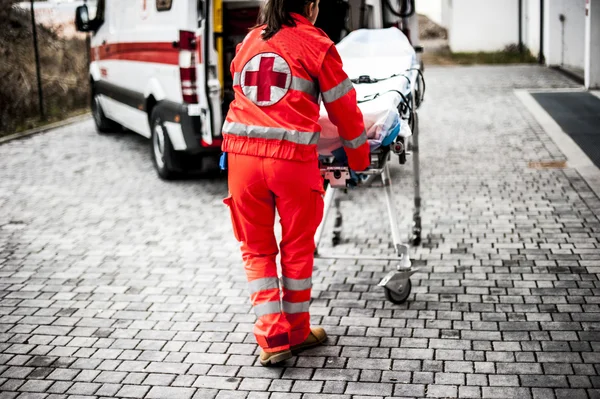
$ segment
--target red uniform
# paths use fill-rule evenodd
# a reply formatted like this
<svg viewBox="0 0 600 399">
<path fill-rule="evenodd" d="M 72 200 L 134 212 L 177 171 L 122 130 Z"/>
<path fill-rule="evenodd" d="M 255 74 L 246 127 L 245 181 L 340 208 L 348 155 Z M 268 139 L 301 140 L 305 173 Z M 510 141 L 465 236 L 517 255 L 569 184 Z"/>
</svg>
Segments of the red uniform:
<svg viewBox="0 0 600 399">
<path fill-rule="evenodd" d="M 310 332 L 309 307 L 312 283 L 314 235 L 323 215 L 323 182 L 319 172 L 316 146 L 321 128 L 318 123 L 320 97 L 324 102 L 331 120 L 338 128 L 352 169 L 363 170 L 369 166 L 369 149 L 362 115 L 356 104 L 356 94 L 342 67 L 342 63 L 333 43 L 324 33 L 299 14 L 293 14 L 296 27 L 285 26 L 266 42 L 261 37 L 262 28 L 253 29 L 239 46 L 231 66 L 235 95 L 223 127 L 223 151 L 228 153 L 229 185 L 230 196 L 224 202 L 230 207 L 235 236 L 242 244 L 242 253 L 249 284 L 249 290 L 257 320 L 254 331 L 258 343 L 267 352 L 281 351 L 303 342 Z M 281 218 L 282 238 L 279 249 L 274 234 L 275 210 Z M 277 279 L 276 257 L 281 249 L 282 280 Z"/>
</svg>

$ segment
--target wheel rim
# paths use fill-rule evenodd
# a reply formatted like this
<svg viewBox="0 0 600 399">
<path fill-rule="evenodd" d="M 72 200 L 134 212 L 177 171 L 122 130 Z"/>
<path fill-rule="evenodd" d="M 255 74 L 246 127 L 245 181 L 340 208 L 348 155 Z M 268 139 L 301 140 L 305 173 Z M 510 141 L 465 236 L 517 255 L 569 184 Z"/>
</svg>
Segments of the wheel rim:
<svg viewBox="0 0 600 399">
<path fill-rule="evenodd" d="M 100 104 L 99 97 L 96 95 L 93 100 L 93 114 L 95 121 L 97 125 L 101 125 L 102 123 L 101 107 Z"/>
<path fill-rule="evenodd" d="M 154 129 L 153 142 L 154 155 L 156 163 L 159 169 L 164 169 L 164 161 L 165 139 L 163 130 L 160 125 L 157 124 Z"/>
</svg>

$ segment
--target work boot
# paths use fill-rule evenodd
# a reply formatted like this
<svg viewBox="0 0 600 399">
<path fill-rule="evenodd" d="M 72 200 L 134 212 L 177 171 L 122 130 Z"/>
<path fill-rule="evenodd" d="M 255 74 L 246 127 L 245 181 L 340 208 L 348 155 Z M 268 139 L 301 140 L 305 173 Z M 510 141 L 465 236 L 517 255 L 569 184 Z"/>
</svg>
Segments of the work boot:
<svg viewBox="0 0 600 399">
<path fill-rule="evenodd" d="M 320 327 L 311 327 L 311 331 L 306 339 L 302 344 L 295 345 L 290 348 L 294 353 L 303 350 L 317 346 L 321 344 L 326 341 L 327 335 L 324 329 Z"/>
<path fill-rule="evenodd" d="M 259 357 L 261 365 L 264 366 L 272 366 L 285 361 L 289 359 L 293 356 L 291 351 L 287 348 L 286 350 L 274 352 L 266 352 L 262 349 Z"/>
</svg>

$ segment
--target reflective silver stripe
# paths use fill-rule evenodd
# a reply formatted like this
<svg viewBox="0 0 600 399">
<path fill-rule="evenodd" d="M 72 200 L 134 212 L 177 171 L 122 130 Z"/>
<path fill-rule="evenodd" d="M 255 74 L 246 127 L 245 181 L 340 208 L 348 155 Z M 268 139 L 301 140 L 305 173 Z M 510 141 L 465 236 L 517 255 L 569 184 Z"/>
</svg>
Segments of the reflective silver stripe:
<svg viewBox="0 0 600 399">
<path fill-rule="evenodd" d="M 333 88 L 322 93 L 323 97 L 323 101 L 326 103 L 330 103 L 335 101 L 342 97 L 350 91 L 353 87 L 352 82 L 348 79 L 346 79 Z"/>
<path fill-rule="evenodd" d="M 308 94 L 312 96 L 316 99 L 318 97 L 319 93 L 318 87 L 316 83 L 312 81 L 298 77 L 292 76 L 291 84 L 290 89 L 303 92 Z M 237 86 L 241 85 L 241 72 L 235 72 L 233 78 L 233 85 Z"/>
<path fill-rule="evenodd" d="M 290 88 L 294 90 L 300 91 L 306 93 L 310 95 L 316 99 L 318 97 L 319 91 L 317 85 L 312 81 L 297 77 L 292 77 L 292 80 Z"/>
<path fill-rule="evenodd" d="M 249 282 L 248 287 L 249 287 L 250 295 L 262 291 L 279 288 L 278 279 L 273 277 L 274 278 L 263 278 L 259 279 Z"/>
<path fill-rule="evenodd" d="M 363 131 L 360 136 L 354 139 L 350 140 L 343 140 L 345 139 L 341 138 L 342 145 L 346 147 L 351 149 L 355 149 L 367 142 L 367 136 L 366 131 Z"/>
<path fill-rule="evenodd" d="M 276 314 L 281 312 L 281 306 L 279 301 L 271 301 L 273 302 L 268 302 L 260 304 L 254 306 L 254 311 L 257 317 L 266 316 L 264 315 L 272 314 Z"/>
<path fill-rule="evenodd" d="M 308 312 L 309 310 L 310 301 L 295 303 L 294 303 L 283 301 L 283 312 L 287 313 L 288 314 L 295 314 L 299 313 Z"/>
<path fill-rule="evenodd" d="M 282 279 L 283 287 L 289 290 L 294 291 L 301 291 L 306 290 L 312 288 L 312 278 L 300 279 L 296 279 L 288 278 L 284 276 Z"/>
<path fill-rule="evenodd" d="M 247 125 L 240 123 L 226 121 L 223 126 L 223 133 L 228 134 L 252 138 L 258 138 L 287 141 L 298 144 L 309 145 L 316 145 L 319 139 L 320 133 L 316 132 L 312 133 L 308 132 L 301 132 L 293 130 L 287 130 L 283 128 L 277 128 Z"/>
</svg>

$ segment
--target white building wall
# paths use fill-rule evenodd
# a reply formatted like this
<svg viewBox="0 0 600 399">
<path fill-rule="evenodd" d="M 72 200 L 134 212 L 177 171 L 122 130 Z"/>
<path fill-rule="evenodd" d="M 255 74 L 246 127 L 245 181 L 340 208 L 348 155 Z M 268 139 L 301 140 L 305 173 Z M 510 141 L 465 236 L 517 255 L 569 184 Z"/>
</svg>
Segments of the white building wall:
<svg viewBox="0 0 600 399">
<path fill-rule="evenodd" d="M 452 25 L 452 5 L 451 0 L 442 0 L 441 21 L 441 25 L 444 27 L 449 31 L 451 29 Z"/>
<path fill-rule="evenodd" d="M 545 40 L 547 47 L 545 51 L 546 61 L 548 65 L 566 66 L 583 70 L 585 57 L 585 25 L 586 21 L 585 12 L 585 8 L 586 0 L 546 0 L 547 16 L 547 36 Z M 565 21 L 561 22 L 559 18 L 561 14 L 565 16 Z"/>
<path fill-rule="evenodd" d="M 540 0 L 523 0 L 523 40 L 524 44 L 531 52 L 534 56 L 538 57 L 540 46 Z"/>
<path fill-rule="evenodd" d="M 588 6 L 589 8 L 586 20 L 586 40 L 585 63 L 586 67 L 585 72 L 585 86 L 590 89 L 600 89 L 600 0 L 590 0 Z"/>
<path fill-rule="evenodd" d="M 499 51 L 504 49 L 507 45 L 518 43 L 518 18 L 519 14 L 518 5 L 518 0 L 447 0 L 443 8 L 443 14 L 448 12 L 448 15 L 443 15 L 442 19 L 448 21 L 449 33 L 449 44 L 452 51 L 457 52 Z"/>
<path fill-rule="evenodd" d="M 438 24 L 443 26 L 442 15 L 442 0 L 416 0 L 415 5 L 417 13 L 425 15 L 434 22 Z"/>
</svg>

